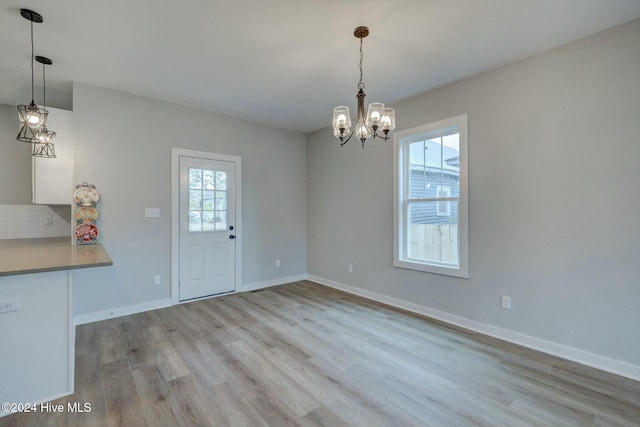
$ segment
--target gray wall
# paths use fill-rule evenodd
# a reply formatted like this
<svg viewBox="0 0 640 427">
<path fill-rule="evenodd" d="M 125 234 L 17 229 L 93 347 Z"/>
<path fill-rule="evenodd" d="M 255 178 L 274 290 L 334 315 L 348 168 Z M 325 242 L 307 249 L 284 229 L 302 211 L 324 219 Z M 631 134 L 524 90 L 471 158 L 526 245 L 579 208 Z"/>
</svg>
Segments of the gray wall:
<svg viewBox="0 0 640 427">
<path fill-rule="evenodd" d="M 20 142 L 15 139 L 19 131 L 17 111 L 16 106 L 0 105 L 0 204 L 31 204 L 31 191 L 32 177 L 31 173 L 32 165 L 31 148 L 30 144 Z"/>
<path fill-rule="evenodd" d="M 82 84 L 74 84 L 74 181 L 95 184 L 100 194 L 98 226 L 101 232 L 100 240 L 113 258 L 115 266 L 77 271 L 75 285 L 75 311 L 77 315 L 170 298 L 170 244 L 171 146 L 242 157 L 242 231 L 242 283 L 248 284 L 306 273 L 306 148 L 304 135 L 124 93 Z M 161 219 L 144 218 L 144 207 L 160 207 Z M 163 277 L 162 286 L 153 286 L 153 277 L 156 273 Z M 281 259 L 281 268 L 275 268 L 275 258 Z"/>
<path fill-rule="evenodd" d="M 392 268 L 392 142 L 370 141 L 363 151 L 356 140 L 341 150 L 328 128 L 308 135 L 307 167 L 308 274 L 425 306 L 476 321 L 640 366 L 640 333 L 638 328 L 640 293 L 640 198 L 638 194 L 640 150 L 640 20 L 395 104 L 399 130 L 462 114 L 469 113 L 470 221 L 470 276 L 468 280 Z M 511 312 L 499 308 L 501 294 L 514 297 Z M 354 274 L 347 274 L 347 263 L 354 264 Z"/>
</svg>

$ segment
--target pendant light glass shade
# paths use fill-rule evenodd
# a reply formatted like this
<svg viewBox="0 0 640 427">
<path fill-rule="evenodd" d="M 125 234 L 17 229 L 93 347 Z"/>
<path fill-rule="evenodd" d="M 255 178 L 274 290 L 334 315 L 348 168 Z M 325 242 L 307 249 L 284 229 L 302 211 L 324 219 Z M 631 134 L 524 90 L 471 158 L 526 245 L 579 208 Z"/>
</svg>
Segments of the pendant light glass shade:
<svg viewBox="0 0 640 427">
<path fill-rule="evenodd" d="M 30 125 L 29 122 L 23 122 L 21 121 L 20 125 L 19 132 L 16 138 L 19 141 L 27 143 L 38 143 L 38 138 L 35 133 L 38 132 L 41 126 L 34 125 Z M 22 106 L 18 106 L 19 111 Z"/>
<path fill-rule="evenodd" d="M 345 136 L 351 132 L 351 121 L 350 114 L 348 106 L 339 106 L 334 108 L 333 121 L 334 134 L 336 137 Z"/>
<path fill-rule="evenodd" d="M 32 99 L 29 105 L 17 105 L 19 120 L 21 124 L 23 123 L 34 127 L 46 124 L 47 117 L 49 112 L 43 108 L 38 107 Z"/>
<path fill-rule="evenodd" d="M 385 135 L 389 132 L 395 129 L 396 125 L 395 116 L 395 110 L 392 108 L 383 108 L 384 113 L 381 120 L 381 128 Z"/>
<path fill-rule="evenodd" d="M 34 131 L 35 141 L 32 151 L 33 157 L 53 158 L 57 157 L 55 153 L 54 145 L 53 143 L 57 134 L 56 132 L 48 130 L 44 124 Z M 36 61 L 42 64 L 43 86 L 43 110 L 47 111 L 46 108 L 46 81 L 45 66 L 54 63 L 51 59 L 41 56 L 36 56 Z"/>
<path fill-rule="evenodd" d="M 52 142 L 57 134 L 56 132 L 52 131 L 48 131 L 46 127 L 42 127 L 38 134 L 38 138 L 41 142 L 33 144 L 32 152 L 32 156 L 36 157 L 51 158 L 56 158 L 55 149 L 54 145 Z"/>
</svg>

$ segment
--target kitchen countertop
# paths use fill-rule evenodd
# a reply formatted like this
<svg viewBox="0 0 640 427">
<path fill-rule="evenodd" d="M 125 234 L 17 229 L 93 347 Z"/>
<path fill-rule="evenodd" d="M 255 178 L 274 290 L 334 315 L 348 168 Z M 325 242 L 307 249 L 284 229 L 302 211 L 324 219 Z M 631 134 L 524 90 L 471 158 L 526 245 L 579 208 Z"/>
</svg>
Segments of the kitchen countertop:
<svg viewBox="0 0 640 427">
<path fill-rule="evenodd" d="M 54 238 L 20 239 L 0 240 L 0 276 L 6 276 L 24 274 L 105 266 L 113 265 L 112 260 L 102 245 L 72 245 L 69 237 Z"/>
</svg>

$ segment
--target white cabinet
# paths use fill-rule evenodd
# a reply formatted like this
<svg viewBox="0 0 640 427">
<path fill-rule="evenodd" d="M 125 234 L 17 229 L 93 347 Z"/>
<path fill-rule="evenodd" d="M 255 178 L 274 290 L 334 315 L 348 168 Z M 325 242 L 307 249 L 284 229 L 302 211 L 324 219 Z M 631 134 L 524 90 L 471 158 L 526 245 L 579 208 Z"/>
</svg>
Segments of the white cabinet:
<svg viewBox="0 0 640 427">
<path fill-rule="evenodd" d="M 0 276 L 0 301 L 18 301 L 18 311 L 0 313 L 0 338 L 2 336 L 0 372 L 0 402 L 16 402 L 28 403 L 47 401 L 73 393 L 74 355 L 75 332 L 72 313 L 72 270 L 8 276 Z M 0 408 L 0 416 L 6 415 L 6 411 Z"/>
<path fill-rule="evenodd" d="M 47 128 L 58 133 L 54 142 L 57 159 L 33 157 L 32 174 L 32 202 L 36 204 L 59 205 L 71 205 L 73 189 L 73 139 L 72 112 L 55 108 L 47 107 L 49 114 L 47 121 Z"/>
</svg>

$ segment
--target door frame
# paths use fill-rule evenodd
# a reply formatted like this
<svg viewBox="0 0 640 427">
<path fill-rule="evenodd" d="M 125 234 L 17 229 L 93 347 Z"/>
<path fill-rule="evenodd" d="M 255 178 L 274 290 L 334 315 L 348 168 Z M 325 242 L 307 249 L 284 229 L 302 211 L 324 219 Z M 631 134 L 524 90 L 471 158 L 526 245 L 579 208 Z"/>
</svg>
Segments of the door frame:
<svg viewBox="0 0 640 427">
<path fill-rule="evenodd" d="M 240 288 L 241 280 L 242 227 L 241 184 L 241 157 L 172 147 L 171 152 L 171 298 L 173 304 L 181 303 L 179 299 L 179 272 L 180 234 L 180 208 L 179 201 L 180 189 L 179 185 L 180 175 L 180 157 L 190 157 L 211 160 L 233 162 L 235 166 L 235 207 L 236 219 L 234 224 L 235 228 L 235 279 L 234 288 L 236 292 Z M 202 298 L 210 298 L 210 295 Z M 195 301 L 193 299 L 184 302 Z"/>
</svg>

